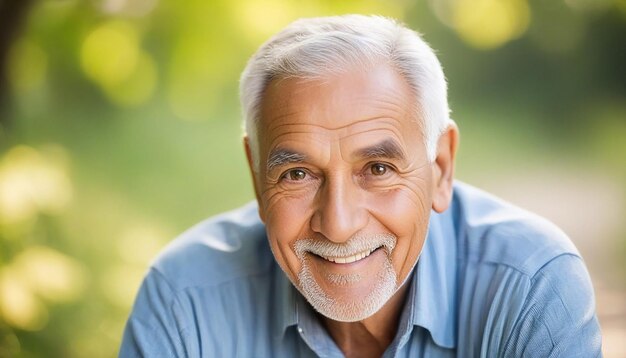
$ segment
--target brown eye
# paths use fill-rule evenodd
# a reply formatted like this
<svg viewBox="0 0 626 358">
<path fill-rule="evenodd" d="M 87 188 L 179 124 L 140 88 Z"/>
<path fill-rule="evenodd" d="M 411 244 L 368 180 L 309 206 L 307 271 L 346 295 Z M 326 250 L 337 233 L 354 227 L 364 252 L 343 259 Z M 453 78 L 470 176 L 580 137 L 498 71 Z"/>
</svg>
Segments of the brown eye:
<svg viewBox="0 0 626 358">
<path fill-rule="evenodd" d="M 288 176 L 290 180 L 297 181 L 304 180 L 306 177 L 306 172 L 302 170 L 298 169 L 294 169 L 294 170 L 289 171 Z"/>
<path fill-rule="evenodd" d="M 373 164 L 370 168 L 372 174 L 376 176 L 381 176 L 387 173 L 387 168 L 385 165 L 381 164 Z"/>
</svg>

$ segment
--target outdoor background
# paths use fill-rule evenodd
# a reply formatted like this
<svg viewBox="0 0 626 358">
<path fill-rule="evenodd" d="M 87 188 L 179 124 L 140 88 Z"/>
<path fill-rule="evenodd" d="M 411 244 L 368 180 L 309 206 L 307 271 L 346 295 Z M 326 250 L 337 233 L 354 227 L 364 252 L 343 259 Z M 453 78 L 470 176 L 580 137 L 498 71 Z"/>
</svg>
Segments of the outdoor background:
<svg viewBox="0 0 626 358">
<path fill-rule="evenodd" d="M 297 17 L 349 13 L 382 14 L 398 18 L 420 32 L 437 51 L 449 81 L 450 105 L 461 132 L 457 177 L 552 219 L 570 235 L 585 257 L 594 283 L 606 357 L 626 357 L 626 5 L 625 0 L 300 0 L 0 0 L 0 357 L 116 357 L 125 321 L 148 262 L 176 235 L 206 217 L 254 199 L 242 149 L 237 91 L 239 74 L 256 48 L 272 34 Z"/>
</svg>

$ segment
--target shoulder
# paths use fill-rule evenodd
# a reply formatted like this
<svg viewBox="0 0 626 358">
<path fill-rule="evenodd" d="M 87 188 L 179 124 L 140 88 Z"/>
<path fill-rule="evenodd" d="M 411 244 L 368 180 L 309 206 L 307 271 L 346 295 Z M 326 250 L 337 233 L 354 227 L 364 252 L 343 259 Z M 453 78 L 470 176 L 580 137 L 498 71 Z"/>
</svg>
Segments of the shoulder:
<svg viewBox="0 0 626 358">
<path fill-rule="evenodd" d="M 481 190 L 460 182 L 456 182 L 452 210 L 460 246 L 465 260 L 498 265 L 504 265 L 519 271 L 528 277 L 532 277 L 545 265 L 552 260 L 562 255 L 579 256 L 577 249 L 565 233 L 555 225 L 546 219 L 515 206 Z"/>
<path fill-rule="evenodd" d="M 595 302 L 593 288 L 587 271 L 581 258 L 570 255 L 562 255 L 552 260 L 539 270 L 531 280 L 531 285 L 523 306 L 512 329 L 512 332 L 503 348 L 506 356 L 520 356 L 527 352 L 532 356 L 585 357 L 591 357 L 600 356 L 601 344 L 600 328 L 595 311 Z"/>
<path fill-rule="evenodd" d="M 199 223 L 186 231 L 172 241 L 152 263 L 151 270 L 168 283 L 172 290 L 180 291 L 190 287 L 213 286 L 246 278 L 252 275 L 257 275 L 265 273 L 270 270 L 272 259 L 271 252 L 265 236 L 265 228 L 258 216 L 256 203 L 250 203 L 241 208 L 213 217 Z"/>
<path fill-rule="evenodd" d="M 586 356 L 595 356 L 599 350 L 600 336 L 595 310 L 593 288 L 585 265 L 577 250 L 565 233 L 549 221 L 466 184 L 456 182 L 451 215 L 455 227 L 460 261 L 465 270 L 465 284 L 461 292 L 461 301 L 467 309 L 464 323 L 483 333 L 473 338 L 483 343 L 472 346 L 479 347 L 490 356 L 580 356 L 581 352 Z M 483 292 L 483 299 L 479 302 L 473 300 L 477 292 Z"/>
<path fill-rule="evenodd" d="M 241 208 L 203 221 L 173 240 L 154 261 L 142 283 L 126 326 L 120 356 L 126 357 L 143 356 L 201 356 L 203 351 L 210 356 L 235 356 L 244 349 L 254 349 L 259 347 L 249 345 L 255 338 L 264 336 L 260 332 L 268 331 L 272 284 L 276 268 L 265 234 L 265 229 L 257 214 L 256 205 L 250 204 Z M 247 330 L 242 328 L 250 324 L 250 316 L 257 326 Z M 237 342 L 246 342 L 242 348 Z"/>
</svg>

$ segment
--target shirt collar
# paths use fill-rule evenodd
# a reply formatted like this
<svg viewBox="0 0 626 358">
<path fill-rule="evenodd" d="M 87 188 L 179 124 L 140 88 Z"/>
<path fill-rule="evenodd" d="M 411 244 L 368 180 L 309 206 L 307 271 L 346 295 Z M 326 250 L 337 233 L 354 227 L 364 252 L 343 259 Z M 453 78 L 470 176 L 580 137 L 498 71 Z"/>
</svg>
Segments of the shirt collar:
<svg viewBox="0 0 626 358">
<path fill-rule="evenodd" d="M 408 307 L 403 310 L 399 330 L 403 329 L 403 322 L 408 322 L 427 329 L 437 345 L 447 348 L 455 348 L 457 343 L 456 320 L 457 314 L 456 297 L 457 249 L 455 243 L 456 236 L 451 216 L 452 208 L 440 215 L 432 211 L 427 237 L 412 279 L 406 303 Z M 288 328 L 298 324 L 298 292 L 277 264 L 274 268 L 274 281 L 276 298 L 274 302 L 274 311 L 277 316 L 274 326 L 274 330 L 276 338 L 282 338 Z"/>
</svg>

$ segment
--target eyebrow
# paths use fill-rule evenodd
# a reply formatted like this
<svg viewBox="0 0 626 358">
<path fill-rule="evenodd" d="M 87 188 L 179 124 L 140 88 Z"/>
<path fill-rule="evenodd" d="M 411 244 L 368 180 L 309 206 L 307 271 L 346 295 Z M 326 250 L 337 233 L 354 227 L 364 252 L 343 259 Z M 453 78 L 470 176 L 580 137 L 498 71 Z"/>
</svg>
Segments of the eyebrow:
<svg viewBox="0 0 626 358">
<path fill-rule="evenodd" d="M 300 163 L 305 161 L 306 157 L 305 155 L 289 149 L 279 148 L 273 149 L 270 153 L 269 158 L 267 162 L 267 170 L 268 172 L 276 168 L 287 164 L 294 163 Z"/>
<path fill-rule="evenodd" d="M 368 147 L 362 148 L 356 151 L 356 156 L 367 159 L 370 158 L 377 158 L 400 159 L 404 159 L 405 156 L 401 148 L 393 139 L 387 139 Z"/>
</svg>

